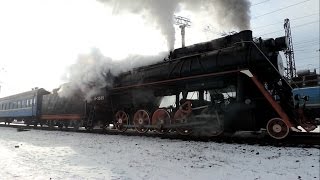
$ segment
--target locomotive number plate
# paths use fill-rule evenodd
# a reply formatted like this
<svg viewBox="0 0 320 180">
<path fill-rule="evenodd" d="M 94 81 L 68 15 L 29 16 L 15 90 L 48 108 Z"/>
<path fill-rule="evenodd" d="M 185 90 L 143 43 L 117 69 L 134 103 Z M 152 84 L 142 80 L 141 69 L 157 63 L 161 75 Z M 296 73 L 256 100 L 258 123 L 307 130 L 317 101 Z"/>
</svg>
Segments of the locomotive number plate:
<svg viewBox="0 0 320 180">
<path fill-rule="evenodd" d="M 105 100 L 105 96 L 97 96 L 93 98 L 95 99 L 93 100 L 97 101 L 101 101 Z"/>
</svg>

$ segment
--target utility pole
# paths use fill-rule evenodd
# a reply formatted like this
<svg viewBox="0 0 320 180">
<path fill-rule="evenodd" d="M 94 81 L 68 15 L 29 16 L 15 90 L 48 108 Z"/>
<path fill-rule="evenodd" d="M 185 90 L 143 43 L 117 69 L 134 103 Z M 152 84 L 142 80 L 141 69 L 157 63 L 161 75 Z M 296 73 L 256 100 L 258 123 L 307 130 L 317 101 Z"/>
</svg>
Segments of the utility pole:
<svg viewBox="0 0 320 180">
<path fill-rule="evenodd" d="M 286 78 L 291 79 L 297 76 L 296 71 L 294 55 L 293 45 L 291 33 L 290 22 L 288 18 L 284 20 L 284 22 L 285 36 L 288 43 L 288 46 L 286 50 L 284 50 L 284 52 L 286 59 L 286 66 L 285 71 L 286 69 L 286 75 L 285 73 Z"/>
<path fill-rule="evenodd" d="M 180 30 L 181 28 L 182 43 L 182 47 L 185 47 L 185 29 L 186 27 L 190 27 L 191 26 L 191 22 L 190 19 L 183 17 L 179 16 L 175 16 L 174 19 L 175 19 L 175 23 L 173 24 L 178 25 L 179 25 Z"/>
</svg>

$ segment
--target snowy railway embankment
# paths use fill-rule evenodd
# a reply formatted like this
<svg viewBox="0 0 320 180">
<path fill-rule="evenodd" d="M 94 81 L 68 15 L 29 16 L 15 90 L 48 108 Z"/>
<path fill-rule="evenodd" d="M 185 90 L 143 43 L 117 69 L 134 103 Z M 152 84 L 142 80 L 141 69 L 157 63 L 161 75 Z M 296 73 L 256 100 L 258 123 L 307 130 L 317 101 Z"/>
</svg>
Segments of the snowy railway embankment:
<svg viewBox="0 0 320 180">
<path fill-rule="evenodd" d="M 34 130 L 18 132 L 14 129 L 0 127 L 0 179 L 116 179 L 239 179 L 319 179 L 320 150 L 315 148 L 308 148 L 276 147 L 252 145 L 217 143 L 213 142 L 193 142 L 146 137 L 92 134 L 52 131 L 42 131 Z"/>
</svg>

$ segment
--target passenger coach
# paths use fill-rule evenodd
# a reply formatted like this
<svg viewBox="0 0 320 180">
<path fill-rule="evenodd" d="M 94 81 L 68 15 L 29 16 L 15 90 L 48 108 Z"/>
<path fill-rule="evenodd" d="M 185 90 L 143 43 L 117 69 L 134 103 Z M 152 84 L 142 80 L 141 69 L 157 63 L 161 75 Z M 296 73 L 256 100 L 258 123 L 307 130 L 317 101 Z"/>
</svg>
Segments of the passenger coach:
<svg viewBox="0 0 320 180">
<path fill-rule="evenodd" d="M 10 123 L 14 120 L 22 121 L 22 120 L 28 125 L 35 123 L 41 113 L 42 96 L 50 93 L 42 88 L 38 89 L 38 88 L 33 89 L 33 90 L 18 94 L 2 98 L 0 98 L 0 122 Z"/>
</svg>

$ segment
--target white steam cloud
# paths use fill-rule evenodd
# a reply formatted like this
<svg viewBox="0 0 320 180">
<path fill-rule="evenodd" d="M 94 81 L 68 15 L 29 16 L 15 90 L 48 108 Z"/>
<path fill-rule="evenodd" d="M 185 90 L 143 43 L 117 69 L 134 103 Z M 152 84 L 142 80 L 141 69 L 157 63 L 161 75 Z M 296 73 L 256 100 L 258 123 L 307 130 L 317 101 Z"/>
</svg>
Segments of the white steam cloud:
<svg viewBox="0 0 320 180">
<path fill-rule="evenodd" d="M 224 27 L 218 29 L 227 29 L 242 30 L 250 28 L 250 4 L 249 0 L 97 0 L 112 8 L 113 15 L 128 14 L 132 14 L 141 15 L 147 24 L 152 25 L 159 29 L 166 39 L 169 51 L 174 48 L 175 39 L 174 14 L 178 13 L 183 10 L 189 11 L 196 15 L 197 19 L 191 19 L 194 21 L 206 19 L 206 20 L 209 25 L 212 21 L 219 26 Z M 133 68 L 154 63 L 154 62 L 163 60 L 168 53 L 162 53 L 157 56 L 129 56 L 121 61 L 116 61 L 103 55 L 98 49 L 94 49 L 88 54 L 79 55 L 77 62 L 69 68 L 67 79 L 69 83 L 62 88 L 58 93 L 62 96 L 68 96 L 78 92 L 85 94 L 85 98 L 89 100 L 101 90 L 101 88 L 107 87 L 111 87 L 113 82 L 113 76 L 117 76 L 121 72 L 127 71 Z M 115 34 L 115 36 L 121 37 L 121 34 Z"/>
<path fill-rule="evenodd" d="M 206 22 L 210 24 L 212 22 L 228 29 L 233 28 L 236 30 L 242 30 L 250 28 L 250 4 L 249 0 L 97 0 L 102 2 L 113 9 L 113 14 L 115 15 L 123 13 L 132 13 L 141 15 L 145 19 L 147 23 L 154 25 L 160 29 L 162 33 L 165 37 L 167 41 L 168 49 L 171 50 L 174 48 L 175 37 L 174 20 L 174 14 L 182 10 L 188 10 L 196 14 L 205 14 L 204 18 L 205 17 L 210 17 L 210 22 Z"/>
<path fill-rule="evenodd" d="M 97 49 L 92 49 L 90 53 L 86 54 L 79 55 L 76 63 L 70 66 L 66 75 L 67 77 L 68 83 L 64 84 L 58 92 L 61 97 L 67 97 L 71 96 L 76 93 L 83 95 L 86 100 L 90 101 L 92 97 L 98 94 L 103 88 L 108 87 L 112 87 L 113 77 L 116 76 L 122 72 L 128 71 L 140 66 L 145 65 L 152 64 L 158 62 L 162 60 L 166 57 L 167 53 L 161 53 L 156 56 L 149 56 L 131 55 L 124 59 L 120 61 L 115 61 L 108 57 L 106 57 Z"/>
</svg>

